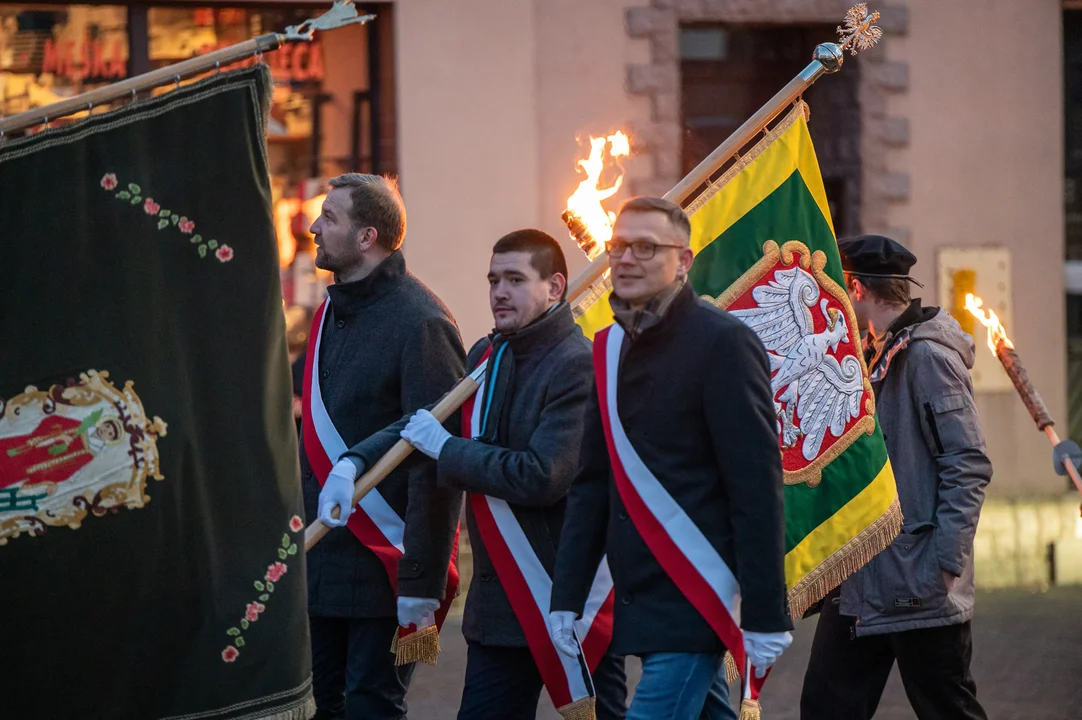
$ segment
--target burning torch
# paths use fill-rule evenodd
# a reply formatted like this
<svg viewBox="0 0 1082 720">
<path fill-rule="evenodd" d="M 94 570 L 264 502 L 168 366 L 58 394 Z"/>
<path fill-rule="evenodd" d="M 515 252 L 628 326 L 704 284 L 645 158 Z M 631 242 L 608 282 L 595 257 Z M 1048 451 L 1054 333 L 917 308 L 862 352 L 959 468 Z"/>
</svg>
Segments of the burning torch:
<svg viewBox="0 0 1082 720">
<path fill-rule="evenodd" d="M 1006 334 L 1005 329 L 994 311 L 983 308 L 983 301 L 971 293 L 966 294 L 965 307 L 987 328 L 987 344 L 1003 366 L 1039 430 L 1045 433 L 1053 447 L 1053 464 L 1057 474 L 1069 476 L 1078 490 L 1082 493 L 1082 480 L 1078 468 L 1082 461 L 1082 449 L 1072 440 L 1061 441 L 1054 427 L 1054 421 L 1042 399 L 1033 386 L 1012 342 Z"/>
<path fill-rule="evenodd" d="M 567 208 L 561 215 L 571 235 L 589 260 L 593 261 L 601 255 L 605 243 L 611 239 L 615 213 L 603 209 L 601 202 L 615 195 L 620 189 L 623 179 L 622 170 L 610 187 L 600 188 L 601 175 L 605 166 L 606 146 L 609 159 L 620 166 L 620 159 L 630 155 L 630 144 L 628 136 L 620 130 L 606 137 L 590 137 L 591 150 L 588 158 L 579 161 L 578 166 L 586 175 L 567 202 Z"/>
</svg>

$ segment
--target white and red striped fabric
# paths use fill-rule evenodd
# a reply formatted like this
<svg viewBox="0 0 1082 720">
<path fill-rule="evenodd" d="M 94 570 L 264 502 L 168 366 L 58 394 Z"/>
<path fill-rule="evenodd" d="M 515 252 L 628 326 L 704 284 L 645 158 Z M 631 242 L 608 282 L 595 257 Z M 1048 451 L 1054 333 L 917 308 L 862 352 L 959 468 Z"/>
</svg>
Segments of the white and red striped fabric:
<svg viewBox="0 0 1082 720">
<path fill-rule="evenodd" d="M 327 299 L 317 310 L 313 319 L 306 359 L 303 392 L 303 430 L 305 453 L 320 486 L 324 484 L 332 467 L 348 449 L 329 416 L 320 393 L 319 352 L 325 314 L 331 300 Z M 385 568 L 392 588 L 397 596 L 397 565 L 404 553 L 403 543 L 405 523 L 379 492 L 378 488 L 372 488 L 359 503 L 359 510 L 350 516 L 347 526 L 362 543 L 378 556 Z M 436 626 L 440 627 L 457 592 L 459 579 L 456 563 L 459 530 L 456 529 L 445 593 L 436 616 Z M 399 633 L 401 637 L 412 630 L 402 628 Z"/>
<path fill-rule="evenodd" d="M 606 559 L 602 559 L 590 591 L 582 617 L 575 625 L 582 652 L 578 658 L 571 658 L 557 650 L 549 633 L 547 619 L 549 612 L 552 582 L 506 501 L 471 491 L 469 498 L 482 541 L 524 634 L 544 684 L 555 706 L 560 708 L 595 694 L 584 666 L 592 673 L 609 647 L 612 635 L 613 585 Z M 482 398 L 486 382 L 482 382 L 476 393 L 462 406 L 463 437 L 476 438 L 482 433 L 482 403 L 476 398 Z M 489 356 L 491 347 L 481 359 L 482 364 Z"/>
<path fill-rule="evenodd" d="M 732 655 L 747 684 L 750 675 L 740 626 L 740 592 L 738 583 L 732 571 L 696 525 L 647 467 L 631 444 L 622 426 L 617 407 L 617 383 L 624 330 L 614 323 L 596 334 L 594 342 L 594 368 L 602 420 L 615 483 L 629 516 L 650 550 L 672 581 L 704 618 Z M 747 689 L 755 699 L 764 679 L 752 678 Z"/>
</svg>

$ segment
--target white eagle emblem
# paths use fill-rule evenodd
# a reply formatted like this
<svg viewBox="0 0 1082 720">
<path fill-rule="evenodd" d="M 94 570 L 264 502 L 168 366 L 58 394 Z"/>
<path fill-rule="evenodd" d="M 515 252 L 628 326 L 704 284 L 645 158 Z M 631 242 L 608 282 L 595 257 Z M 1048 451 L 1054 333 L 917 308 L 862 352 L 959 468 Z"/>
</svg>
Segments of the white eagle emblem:
<svg viewBox="0 0 1082 720">
<path fill-rule="evenodd" d="M 799 266 L 776 270 L 771 281 L 752 290 L 755 307 L 728 311 L 755 331 L 767 350 L 772 376 L 772 389 L 780 439 L 783 449 L 794 448 L 803 437 L 800 452 L 807 461 L 816 460 L 828 429 L 835 438 L 843 436 L 850 420 L 859 418 L 864 390 L 864 381 L 860 362 L 854 355 L 845 355 L 840 362 L 828 352 L 837 352 L 839 344 L 849 342 L 849 331 L 844 315 L 835 308 L 828 308 L 828 297 L 820 299 L 821 289 L 814 277 Z M 826 330 L 816 334 L 812 312 L 816 306 L 826 319 Z"/>
</svg>

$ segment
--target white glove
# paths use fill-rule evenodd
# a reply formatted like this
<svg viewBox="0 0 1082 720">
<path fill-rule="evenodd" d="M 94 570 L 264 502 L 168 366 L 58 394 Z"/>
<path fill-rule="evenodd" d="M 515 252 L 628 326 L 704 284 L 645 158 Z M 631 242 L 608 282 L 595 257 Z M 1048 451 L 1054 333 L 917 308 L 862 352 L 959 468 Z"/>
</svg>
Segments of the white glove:
<svg viewBox="0 0 1082 720">
<path fill-rule="evenodd" d="M 452 436 L 428 410 L 422 409 L 417 411 L 400 434 L 402 438 L 408 441 L 418 450 L 433 459 L 437 459 L 444 445 Z"/>
<path fill-rule="evenodd" d="M 577 658 L 579 653 L 578 644 L 574 635 L 574 627 L 577 613 L 569 611 L 551 611 L 548 616 L 548 626 L 550 635 L 556 648 L 561 652 L 570 657 Z"/>
<path fill-rule="evenodd" d="M 418 629 L 435 624 L 435 613 L 440 605 L 440 600 L 428 598 L 398 597 L 397 608 L 398 622 L 401 627 L 407 627 L 414 624 Z"/>
<path fill-rule="evenodd" d="M 745 651 L 755 670 L 756 677 L 761 678 L 765 677 L 767 671 L 790 645 L 792 641 L 792 636 L 790 632 L 771 633 L 762 633 L 747 631 L 743 631 Z"/>
<path fill-rule="evenodd" d="M 318 500 L 318 515 L 321 522 L 331 528 L 345 526 L 349 517 L 354 510 L 352 501 L 354 489 L 354 484 L 359 474 L 358 468 L 351 459 L 346 458 L 339 461 L 331 470 L 320 492 Z M 331 517 L 331 511 L 336 507 L 340 507 L 340 513 L 337 519 Z"/>
</svg>

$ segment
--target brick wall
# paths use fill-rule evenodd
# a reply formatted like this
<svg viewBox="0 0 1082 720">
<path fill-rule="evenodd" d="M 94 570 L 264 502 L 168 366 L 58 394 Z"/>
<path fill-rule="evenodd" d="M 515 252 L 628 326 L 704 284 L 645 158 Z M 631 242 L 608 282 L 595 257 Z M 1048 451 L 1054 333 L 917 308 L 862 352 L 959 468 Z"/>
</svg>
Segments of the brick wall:
<svg viewBox="0 0 1082 720">
<path fill-rule="evenodd" d="M 850 0 L 778 0 L 770 3 L 759 0 L 653 0 L 652 4 L 628 8 L 625 25 L 629 36 L 648 40 L 651 48 L 650 62 L 628 64 L 626 83 L 629 93 L 650 98 L 651 121 L 633 129 L 639 162 L 649 168 L 643 176 L 633 179 L 631 193 L 662 195 L 680 180 L 680 123 L 679 24 L 690 22 L 749 23 L 840 23 L 851 4 Z M 887 47 L 893 38 L 905 36 L 910 22 L 907 7 L 900 5 L 881 6 L 878 24 L 885 32 L 880 46 L 864 53 L 859 95 L 862 119 L 862 205 L 861 232 L 890 234 L 904 243 L 908 237 L 908 228 L 890 226 L 887 213 L 892 203 L 905 203 L 909 197 L 909 174 L 890 170 L 887 159 L 889 150 L 905 149 L 909 142 L 908 119 L 887 113 L 887 96 L 908 91 L 908 65 L 903 61 L 887 61 Z M 836 39 L 824 36 L 822 43 Z M 813 48 L 807 48 L 810 63 Z"/>
</svg>

